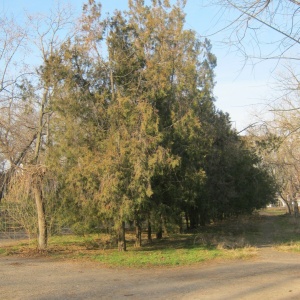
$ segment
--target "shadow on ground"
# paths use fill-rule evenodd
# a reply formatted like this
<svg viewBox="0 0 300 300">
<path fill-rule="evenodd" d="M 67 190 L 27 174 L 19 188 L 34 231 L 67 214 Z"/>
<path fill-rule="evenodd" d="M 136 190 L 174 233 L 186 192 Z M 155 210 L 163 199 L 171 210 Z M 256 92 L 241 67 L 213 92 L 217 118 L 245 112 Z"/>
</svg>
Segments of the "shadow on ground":
<svg viewBox="0 0 300 300">
<path fill-rule="evenodd" d="M 270 214 L 267 210 L 253 216 L 243 217 L 227 221 L 210 226 L 204 229 L 195 236 L 195 241 L 215 245 L 223 246 L 225 248 L 238 248 L 248 246 L 258 247 L 259 248 L 272 246 L 285 243 L 296 242 L 300 242 L 300 218 L 296 218 L 284 212 L 282 214 L 274 215 Z"/>
</svg>

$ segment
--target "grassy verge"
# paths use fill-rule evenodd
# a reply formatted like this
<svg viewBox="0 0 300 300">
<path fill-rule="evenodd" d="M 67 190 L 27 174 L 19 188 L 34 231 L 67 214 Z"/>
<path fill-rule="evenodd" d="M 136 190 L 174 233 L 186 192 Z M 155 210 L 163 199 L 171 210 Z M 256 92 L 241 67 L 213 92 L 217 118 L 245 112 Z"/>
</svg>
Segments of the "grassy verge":
<svg viewBox="0 0 300 300">
<path fill-rule="evenodd" d="M 229 250 L 207 249 L 191 248 L 193 249 L 168 249 L 152 251 L 142 251 L 136 250 L 126 253 L 119 252 L 98 254 L 92 257 L 94 260 L 113 266 L 138 267 L 169 266 L 176 266 L 193 265 L 193 264 L 206 262 L 218 259 L 222 260 L 235 259 L 243 259 L 252 257 L 256 254 L 253 248 L 249 249 Z"/>
<path fill-rule="evenodd" d="M 256 249 L 252 247 L 241 247 L 234 249 L 225 249 L 218 245 L 214 245 L 206 243 L 195 242 L 196 234 L 175 235 L 159 240 L 155 240 L 151 243 L 147 243 L 140 248 L 135 248 L 133 238 L 129 233 L 128 238 L 128 251 L 124 252 L 119 252 L 114 245 L 110 245 L 107 241 L 109 241 L 108 236 L 102 235 L 91 235 L 83 237 L 70 235 L 66 236 L 51 237 L 49 240 L 48 249 L 46 255 L 50 258 L 94 261 L 112 267 L 122 266 L 123 267 L 142 267 L 175 266 L 184 266 L 216 260 L 245 259 L 253 257 L 256 253 Z M 36 250 L 36 241 L 23 241 L 17 244 L 0 248 L 0 255 L 11 255 L 34 256 L 39 255 Z"/>
<path fill-rule="evenodd" d="M 137 267 L 170 266 L 182 266 L 202 263 L 215 260 L 247 259 L 251 258 L 257 254 L 257 247 L 264 246 L 272 246 L 281 251 L 287 251 L 300 252 L 300 220 L 286 214 L 284 210 L 270 209 L 261 212 L 253 216 L 243 217 L 213 224 L 200 229 L 194 233 L 169 235 L 161 240 L 154 239 L 152 243 L 146 243 L 146 234 L 143 238 L 143 246 L 139 248 L 134 248 L 134 234 L 127 233 L 127 252 L 118 252 L 115 241 L 110 239 L 110 236 L 104 234 L 98 235 L 79 236 L 71 235 L 50 237 L 47 252 L 43 254 L 52 258 L 59 259 L 85 260 L 92 261 L 108 266 Z M 36 240 L 27 240 L 8 246 L 0 247 L 0 255 L 38 256 Z"/>
<path fill-rule="evenodd" d="M 288 215 L 285 208 L 270 208 L 261 211 L 261 215 L 269 216 L 272 220 L 272 226 L 270 234 L 273 242 L 273 246 L 279 251 L 292 252 L 300 253 L 300 217 L 296 218 L 292 215 Z"/>
<path fill-rule="evenodd" d="M 279 219 L 278 223 L 280 230 L 277 230 L 276 241 L 276 246 L 275 244 L 276 249 L 280 251 L 300 253 L 300 218 L 295 218 L 292 216 L 286 216 Z"/>
<path fill-rule="evenodd" d="M 289 252 L 293 252 L 298 253 L 300 254 L 300 242 L 290 242 L 285 244 L 279 245 L 276 247 L 279 251 Z"/>
</svg>

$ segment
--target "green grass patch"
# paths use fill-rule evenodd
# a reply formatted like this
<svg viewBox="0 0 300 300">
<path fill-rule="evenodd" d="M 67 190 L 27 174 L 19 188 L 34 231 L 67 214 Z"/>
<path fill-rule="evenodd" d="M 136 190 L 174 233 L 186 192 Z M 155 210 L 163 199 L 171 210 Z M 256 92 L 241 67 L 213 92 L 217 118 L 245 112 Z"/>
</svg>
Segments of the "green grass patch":
<svg viewBox="0 0 300 300">
<path fill-rule="evenodd" d="M 62 246 L 75 245 L 84 245 L 87 241 L 96 239 L 96 235 L 81 236 L 73 235 L 63 235 L 61 236 L 52 236 L 49 238 L 48 245 L 58 245 Z"/>
<path fill-rule="evenodd" d="M 94 234 L 83 237 L 71 235 L 50 237 L 47 251 L 44 255 L 57 259 L 87 260 L 101 263 L 107 266 L 116 267 L 134 267 L 141 268 L 145 267 L 174 266 L 180 266 L 196 264 L 210 261 L 218 259 L 244 259 L 253 257 L 256 253 L 255 248 L 251 248 L 247 247 L 235 249 L 224 249 L 210 243 L 205 244 L 199 243 L 195 243 L 195 238 L 197 234 L 178 234 L 167 237 L 161 240 L 155 240 L 151 243 L 145 243 L 141 248 L 134 248 L 134 235 L 127 234 L 127 251 L 123 252 L 119 252 L 116 245 L 112 243 L 108 235 L 98 235 Z M 11 245 L 1 248 L 0 255 L 10 255 L 37 256 L 37 244 L 35 240 L 31 241 L 22 241 L 18 244 Z"/>
<path fill-rule="evenodd" d="M 6 255 L 7 253 L 7 249 L 5 248 L 0 248 L 0 255 Z"/>
<path fill-rule="evenodd" d="M 146 267 L 169 266 L 180 266 L 191 265 L 211 261 L 217 259 L 240 259 L 249 258 L 256 254 L 253 249 L 241 250 L 208 249 L 195 247 L 196 248 L 180 249 L 169 249 L 148 251 L 140 250 L 136 250 L 124 252 L 113 251 L 111 252 L 105 252 L 93 256 L 92 258 L 97 261 L 105 264 L 111 266 L 136 267 Z"/>
</svg>

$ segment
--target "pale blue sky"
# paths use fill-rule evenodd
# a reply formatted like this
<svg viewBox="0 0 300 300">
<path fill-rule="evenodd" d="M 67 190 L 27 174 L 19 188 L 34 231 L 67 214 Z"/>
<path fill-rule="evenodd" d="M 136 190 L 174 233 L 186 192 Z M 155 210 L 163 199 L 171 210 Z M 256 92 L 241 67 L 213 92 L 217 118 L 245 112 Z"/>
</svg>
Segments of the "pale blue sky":
<svg viewBox="0 0 300 300">
<path fill-rule="evenodd" d="M 258 110 L 265 99 L 270 97 L 271 93 L 271 88 L 270 84 L 274 73 L 274 63 L 270 62 L 260 63 L 253 68 L 253 65 L 244 66 L 244 58 L 236 53 L 231 52 L 229 48 L 219 43 L 224 37 L 225 31 L 210 37 L 213 47 L 212 51 L 217 57 L 218 61 L 218 65 L 215 71 L 217 84 L 215 90 L 215 95 L 217 99 L 216 106 L 220 109 L 230 114 L 233 125 L 239 131 L 249 125 L 252 121 L 251 113 L 254 109 Z M 217 7 L 206 7 L 208 1 L 196 0 L 188 0 L 185 10 L 186 14 L 186 27 L 195 30 L 201 36 L 214 32 L 218 28 L 222 27 L 223 22 L 219 15 Z M 0 0 L 0 11 L 8 14 L 12 14 L 20 20 L 24 17 L 24 9 L 29 13 L 44 12 L 49 11 L 57 1 L 53 0 Z M 125 10 L 127 6 L 127 0 L 101 0 L 103 12 L 112 12 L 116 9 Z M 70 3 L 79 12 L 82 6 L 86 1 L 80 0 L 75 0 L 69 1 L 65 0 L 61 0 L 62 3 Z"/>
</svg>

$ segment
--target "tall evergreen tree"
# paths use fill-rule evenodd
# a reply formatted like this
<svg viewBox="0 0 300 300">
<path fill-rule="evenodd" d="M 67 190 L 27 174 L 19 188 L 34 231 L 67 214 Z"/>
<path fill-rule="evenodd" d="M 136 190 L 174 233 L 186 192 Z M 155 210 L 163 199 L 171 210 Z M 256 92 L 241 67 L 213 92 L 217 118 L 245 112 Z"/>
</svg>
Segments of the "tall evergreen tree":
<svg viewBox="0 0 300 300">
<path fill-rule="evenodd" d="M 101 6 L 92 1 L 84 7 L 80 33 L 61 47 L 52 58 L 55 63 L 52 70 L 54 95 L 53 108 L 55 121 L 52 127 L 53 142 L 50 157 L 60 181 L 60 196 L 66 207 L 74 212 L 73 219 L 82 224 L 95 225 L 113 224 L 115 232 L 119 238 L 120 250 L 126 250 L 125 221 L 135 221 L 137 236 L 136 245 L 141 245 L 141 224 L 147 220 L 149 232 L 155 229 L 159 238 L 169 223 L 180 225 L 184 213 L 189 227 L 203 225 L 212 218 L 219 218 L 232 212 L 247 211 L 241 206 L 249 200 L 235 201 L 241 192 L 238 170 L 248 173 L 257 161 L 244 154 L 236 163 L 234 156 L 245 152 L 242 144 L 237 135 L 231 128 L 228 116 L 216 110 L 213 97 L 215 57 L 212 53 L 209 41 L 200 42 L 193 31 L 184 29 L 184 0 L 171 7 L 169 1 L 159 2 L 153 0 L 150 7 L 139 0 L 130 0 L 128 12 L 115 12 L 112 17 L 101 20 Z M 100 50 L 105 44 L 107 51 L 101 54 Z"/>
</svg>

